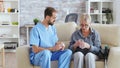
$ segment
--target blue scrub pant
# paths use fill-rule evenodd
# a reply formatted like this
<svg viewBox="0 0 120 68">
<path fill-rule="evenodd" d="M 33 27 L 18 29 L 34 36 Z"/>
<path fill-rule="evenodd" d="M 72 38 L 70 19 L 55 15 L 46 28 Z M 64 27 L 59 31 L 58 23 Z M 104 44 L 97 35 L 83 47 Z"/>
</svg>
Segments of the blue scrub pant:
<svg viewBox="0 0 120 68">
<path fill-rule="evenodd" d="M 72 51 L 68 49 L 61 51 L 52 52 L 48 50 L 44 50 L 40 52 L 35 55 L 33 64 L 37 66 L 40 66 L 42 68 L 51 68 L 51 61 L 59 60 L 58 61 L 58 68 L 69 68 L 70 61 L 71 59 Z"/>
</svg>

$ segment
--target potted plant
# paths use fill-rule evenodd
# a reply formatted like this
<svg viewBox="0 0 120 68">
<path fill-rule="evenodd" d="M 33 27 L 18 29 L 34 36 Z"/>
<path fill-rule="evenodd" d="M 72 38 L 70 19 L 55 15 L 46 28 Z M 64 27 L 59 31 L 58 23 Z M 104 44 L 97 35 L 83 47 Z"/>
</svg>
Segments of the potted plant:
<svg viewBox="0 0 120 68">
<path fill-rule="evenodd" d="M 38 18 L 34 18 L 36 19 L 33 19 L 35 25 L 39 22 Z"/>
</svg>

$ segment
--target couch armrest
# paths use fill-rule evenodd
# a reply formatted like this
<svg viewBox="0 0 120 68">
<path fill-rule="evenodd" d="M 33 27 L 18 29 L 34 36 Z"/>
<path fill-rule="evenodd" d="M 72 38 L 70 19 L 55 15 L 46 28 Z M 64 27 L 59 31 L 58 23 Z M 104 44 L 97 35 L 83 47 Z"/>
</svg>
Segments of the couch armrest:
<svg viewBox="0 0 120 68">
<path fill-rule="evenodd" d="M 111 47 L 110 50 L 108 58 L 108 68 L 120 68 L 120 47 Z"/>
<path fill-rule="evenodd" d="M 21 46 L 16 49 L 17 65 L 17 68 L 32 68 L 34 67 L 30 64 L 29 57 L 29 50 L 30 46 Z"/>
</svg>

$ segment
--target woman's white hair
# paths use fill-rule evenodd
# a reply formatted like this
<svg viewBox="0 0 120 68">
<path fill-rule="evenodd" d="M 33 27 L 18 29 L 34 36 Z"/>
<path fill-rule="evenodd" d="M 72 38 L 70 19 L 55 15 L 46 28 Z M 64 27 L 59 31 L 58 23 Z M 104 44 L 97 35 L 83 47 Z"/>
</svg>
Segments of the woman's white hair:
<svg viewBox="0 0 120 68">
<path fill-rule="evenodd" d="M 81 15 L 80 18 L 80 23 L 82 21 L 86 21 L 87 23 L 91 23 L 91 16 L 88 14 L 85 13 Z"/>
</svg>

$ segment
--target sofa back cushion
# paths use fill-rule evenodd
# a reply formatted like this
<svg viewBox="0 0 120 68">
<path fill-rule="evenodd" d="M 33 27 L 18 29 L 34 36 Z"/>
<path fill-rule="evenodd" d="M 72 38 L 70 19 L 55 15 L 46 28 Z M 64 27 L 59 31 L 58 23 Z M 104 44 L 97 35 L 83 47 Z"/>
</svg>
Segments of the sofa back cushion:
<svg viewBox="0 0 120 68">
<path fill-rule="evenodd" d="M 59 23 L 55 24 L 56 29 L 59 40 L 60 41 L 70 41 L 71 36 L 74 31 L 75 31 L 77 26 L 76 23 L 72 22 L 68 22 L 70 23 Z"/>
<path fill-rule="evenodd" d="M 74 22 L 69 22 L 67 23 L 59 23 L 55 24 L 56 29 L 58 38 L 59 38 L 59 41 L 61 41 L 65 43 L 67 49 L 71 38 L 72 33 L 76 30 L 77 24 Z"/>
<path fill-rule="evenodd" d="M 99 33 L 101 38 L 101 42 L 102 44 L 106 44 L 112 46 L 120 46 L 120 26 L 119 25 L 109 24 L 110 25 L 104 24 L 92 24 L 92 27 L 96 29 Z"/>
<path fill-rule="evenodd" d="M 108 24 L 92 24 L 92 27 L 98 31 L 100 35 L 101 39 L 102 46 L 103 45 L 109 45 L 110 47 L 113 46 L 120 46 L 120 26 L 118 25 L 112 24 L 106 25 Z M 55 24 L 56 30 L 57 30 L 57 34 L 60 42 L 61 41 L 62 41 L 67 45 L 66 48 L 68 47 L 70 39 L 72 34 L 75 30 L 80 28 L 78 24 L 77 26 L 76 23 L 72 22 L 68 22 L 70 23 L 61 23 Z"/>
</svg>

